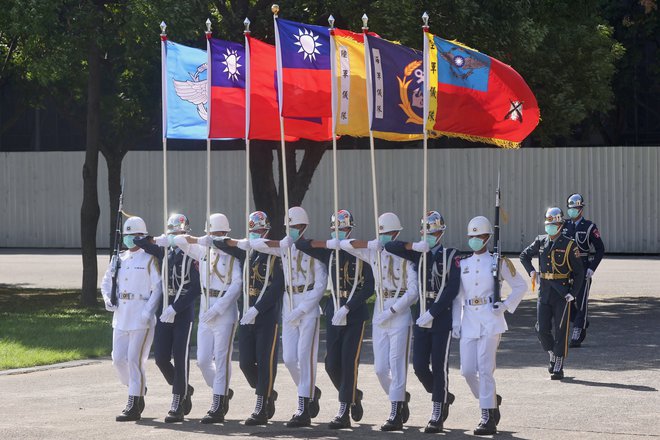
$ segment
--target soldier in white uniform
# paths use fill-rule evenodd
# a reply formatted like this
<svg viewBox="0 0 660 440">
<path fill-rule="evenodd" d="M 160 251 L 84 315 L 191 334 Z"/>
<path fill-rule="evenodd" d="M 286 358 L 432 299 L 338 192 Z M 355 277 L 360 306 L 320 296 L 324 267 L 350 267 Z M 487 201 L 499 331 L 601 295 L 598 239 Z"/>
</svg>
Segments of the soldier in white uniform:
<svg viewBox="0 0 660 440">
<path fill-rule="evenodd" d="M 468 257 L 455 260 L 454 264 L 460 267 L 460 271 L 451 271 L 455 274 L 460 272 L 460 288 L 452 307 L 453 336 L 460 339 L 460 354 L 461 372 L 474 396 L 479 400 L 481 411 L 481 420 L 474 431 L 474 435 L 490 435 L 496 433 L 500 416 L 499 411 L 501 397 L 497 395 L 494 375 L 497 351 L 501 336 L 508 329 L 504 315 L 505 311 L 514 312 L 527 290 L 527 284 L 508 259 L 502 258 L 500 272 L 502 277 L 512 289 L 511 294 L 503 301 L 494 302 L 493 296 L 495 283 L 492 271 L 494 255 L 487 250 L 487 244 L 493 234 L 492 225 L 486 217 L 479 216 L 472 219 L 468 225 L 468 243 L 474 253 Z"/>
<path fill-rule="evenodd" d="M 138 235 L 147 235 L 146 223 L 139 217 L 130 217 L 125 222 L 123 228 L 123 241 L 128 250 L 120 253 L 119 271 L 116 275 L 116 296 L 114 303 L 112 293 L 114 260 L 110 265 L 103 278 L 101 290 L 106 309 L 113 312 L 113 339 L 112 362 L 121 383 L 128 387 L 128 402 L 121 414 L 116 417 L 116 421 L 133 421 L 140 420 L 144 405 L 144 396 L 146 392 L 146 374 L 145 367 L 154 337 L 155 313 L 162 290 L 159 265 L 155 257 L 148 254 L 133 243 L 133 239 Z"/>
<path fill-rule="evenodd" d="M 200 283 L 203 288 L 200 307 L 197 337 L 197 363 L 208 386 L 212 388 L 213 395 L 211 407 L 201 421 L 203 424 L 222 423 L 229 406 L 229 401 L 234 393 L 229 387 L 231 375 L 231 362 L 232 350 L 238 317 L 238 309 L 237 302 L 242 290 L 242 266 L 239 259 L 211 246 L 214 239 L 226 236 L 230 229 L 228 220 L 224 214 L 217 213 L 210 216 L 210 227 L 207 231 L 210 235 L 198 238 L 187 235 L 179 235 L 175 237 L 175 244 L 188 256 L 199 262 Z M 207 286 L 207 253 L 210 253 L 210 271 L 208 277 L 208 298 L 206 298 Z"/>
<path fill-rule="evenodd" d="M 408 403 L 411 396 L 406 392 L 407 370 L 411 344 L 412 320 L 410 308 L 418 299 L 418 288 L 417 277 L 413 264 L 384 250 L 384 245 L 397 237 L 402 228 L 398 217 L 393 213 L 388 212 L 379 216 L 379 238 L 368 242 L 355 240 L 342 240 L 341 248 L 371 265 L 378 292 L 382 293 L 382 301 L 377 297 L 374 312 L 372 333 L 375 371 L 381 385 L 391 401 L 391 415 L 381 427 L 382 431 L 391 431 L 402 430 L 409 417 Z"/>
<path fill-rule="evenodd" d="M 297 427 L 310 426 L 312 418 L 318 415 L 321 390 L 315 386 L 316 381 L 320 318 L 320 308 L 319 303 L 327 287 L 327 273 L 326 266 L 318 260 L 297 249 L 294 242 L 302 237 L 309 223 L 307 214 L 302 207 L 293 207 L 288 210 L 290 235 L 279 241 L 262 239 L 250 240 L 250 247 L 257 251 L 281 257 L 284 271 L 285 289 L 282 317 L 283 317 L 282 336 L 283 360 L 298 390 L 298 410 L 287 423 L 287 427 Z"/>
</svg>

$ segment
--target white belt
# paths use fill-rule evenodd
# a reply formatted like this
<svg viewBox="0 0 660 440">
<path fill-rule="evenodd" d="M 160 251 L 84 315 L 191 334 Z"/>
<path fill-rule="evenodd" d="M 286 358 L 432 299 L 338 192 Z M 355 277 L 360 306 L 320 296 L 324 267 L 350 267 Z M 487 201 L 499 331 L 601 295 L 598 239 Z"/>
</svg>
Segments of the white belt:
<svg viewBox="0 0 660 440">
<path fill-rule="evenodd" d="M 481 297 L 479 298 L 473 298 L 466 300 L 465 299 L 465 304 L 471 306 L 479 306 L 488 304 L 493 302 L 493 301 L 492 297 Z"/>
</svg>

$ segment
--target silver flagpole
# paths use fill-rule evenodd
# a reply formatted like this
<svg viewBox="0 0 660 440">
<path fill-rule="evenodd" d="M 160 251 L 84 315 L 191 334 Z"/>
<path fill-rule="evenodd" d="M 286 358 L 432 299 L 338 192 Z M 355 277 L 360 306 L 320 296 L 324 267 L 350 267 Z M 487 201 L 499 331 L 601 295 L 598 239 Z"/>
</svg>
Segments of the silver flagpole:
<svg viewBox="0 0 660 440">
<path fill-rule="evenodd" d="M 423 208 L 422 219 L 423 233 L 422 240 L 426 241 L 428 230 L 428 225 L 426 221 L 427 211 L 428 187 L 428 132 L 426 128 L 426 123 L 429 111 L 429 51 L 427 35 L 429 29 L 428 24 L 429 15 L 425 11 L 422 17 L 424 23 L 423 28 L 424 43 L 423 61 L 424 77 L 423 100 L 423 123 L 422 127 L 423 131 Z M 420 302 L 420 314 L 426 313 L 427 266 L 428 264 L 427 257 L 427 253 L 424 252 L 422 258 L 422 286 L 419 286 Z M 431 327 L 433 322 L 430 322 L 426 327 Z"/>
<path fill-rule="evenodd" d="M 212 36 L 211 27 L 211 21 L 207 18 L 206 23 L 206 29 L 205 33 L 207 44 L 207 83 L 208 117 L 207 119 L 209 131 L 207 134 L 207 167 L 206 196 L 206 208 L 207 228 L 206 233 L 210 235 L 211 224 L 210 220 L 211 212 L 211 147 L 210 131 L 212 106 L 211 92 L 212 74 L 212 58 L 210 40 Z M 209 307 L 211 263 L 211 247 L 208 247 L 206 254 L 206 267 L 205 274 L 206 288 L 204 292 L 203 309 L 205 312 Z"/>
<path fill-rule="evenodd" d="M 166 48 L 167 36 L 166 32 L 167 26 L 163 20 L 160 25 L 161 31 L 160 37 L 161 39 L 161 53 L 162 63 L 161 74 L 162 114 L 162 124 L 163 136 L 162 140 L 163 148 L 163 200 L 164 228 L 165 234 L 167 231 L 168 207 L 167 178 L 167 93 Z M 163 310 L 168 307 L 169 274 L 168 271 L 168 249 L 166 246 L 164 250 L 163 266 L 162 268 Z"/>
<path fill-rule="evenodd" d="M 364 33 L 365 59 L 367 94 L 367 104 L 369 123 L 370 153 L 373 201 L 376 240 L 379 236 L 378 217 L 378 202 L 376 173 L 375 160 L 375 149 L 373 132 L 371 127 L 373 118 L 372 111 L 372 102 L 371 104 L 372 92 L 371 67 L 370 53 L 367 36 L 368 32 L 368 18 L 365 13 L 362 17 L 363 26 L 362 29 Z M 380 311 L 383 311 L 384 306 L 384 302 L 382 294 L 382 273 L 381 252 L 376 252 L 377 272 L 376 293 Z"/>
<path fill-rule="evenodd" d="M 246 228 L 245 237 L 249 238 L 250 190 L 250 141 L 249 137 L 250 121 L 250 92 L 251 88 L 250 81 L 250 47 L 249 42 L 250 28 L 250 20 L 246 17 L 244 21 L 244 28 L 246 56 L 246 63 L 245 70 L 246 74 L 245 91 L 246 100 L 245 111 L 245 145 L 246 149 L 245 160 L 245 221 Z M 243 314 L 246 313 L 249 307 L 249 270 L 250 252 L 248 249 L 243 267 Z"/>
<path fill-rule="evenodd" d="M 286 161 L 284 122 L 282 115 L 283 97 L 282 65 L 278 27 L 277 21 L 279 10 L 279 6 L 275 3 L 271 8 L 274 18 L 274 28 L 276 51 L 278 91 L 279 121 L 280 125 L 281 157 L 283 178 L 284 204 L 284 216 L 286 233 L 287 237 L 290 233 L 290 228 L 288 214 L 289 205 L 288 192 L 288 181 Z M 293 307 L 292 276 L 291 249 L 287 247 L 287 282 L 288 286 L 287 291 L 289 302 L 289 312 Z"/>
</svg>

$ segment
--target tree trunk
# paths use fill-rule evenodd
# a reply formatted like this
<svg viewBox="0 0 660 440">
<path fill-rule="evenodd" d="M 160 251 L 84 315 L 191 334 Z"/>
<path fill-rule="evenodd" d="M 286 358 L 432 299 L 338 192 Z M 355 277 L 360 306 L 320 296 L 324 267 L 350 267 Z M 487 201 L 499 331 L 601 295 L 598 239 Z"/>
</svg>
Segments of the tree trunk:
<svg viewBox="0 0 660 440">
<path fill-rule="evenodd" d="M 88 94 L 87 117 L 86 149 L 85 160 L 83 167 L 83 200 L 81 208 L 81 243 L 83 270 L 82 284 L 81 305 L 86 306 L 97 305 L 97 281 L 98 277 L 96 239 L 96 235 L 100 213 L 97 186 L 99 141 L 100 137 L 100 64 L 99 49 L 95 41 L 91 39 L 89 48 L 88 63 Z"/>
</svg>

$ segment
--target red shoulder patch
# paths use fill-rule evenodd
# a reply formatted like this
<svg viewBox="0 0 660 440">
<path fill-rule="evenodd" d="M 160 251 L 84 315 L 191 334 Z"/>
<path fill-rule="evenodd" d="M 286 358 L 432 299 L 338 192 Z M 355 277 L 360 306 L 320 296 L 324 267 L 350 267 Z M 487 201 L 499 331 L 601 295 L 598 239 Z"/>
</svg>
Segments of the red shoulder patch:
<svg viewBox="0 0 660 440">
<path fill-rule="evenodd" d="M 592 232 L 594 237 L 600 239 L 601 237 L 600 233 L 598 229 L 599 228 L 594 228 Z"/>
<path fill-rule="evenodd" d="M 460 267 L 460 263 L 461 257 L 455 257 L 454 259 L 455 265 L 456 267 Z"/>
<path fill-rule="evenodd" d="M 195 267 L 195 268 L 199 273 L 199 261 L 195 260 L 194 259 L 193 263 Z"/>
</svg>

